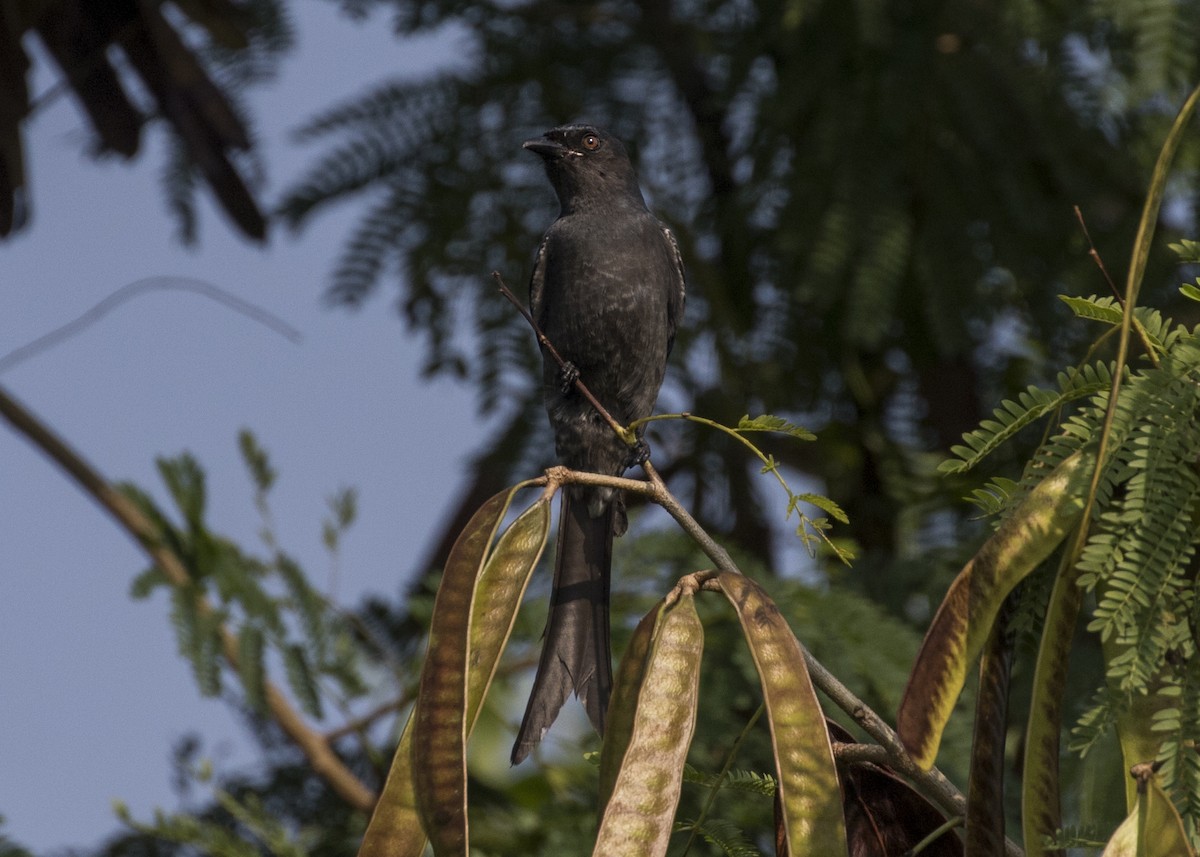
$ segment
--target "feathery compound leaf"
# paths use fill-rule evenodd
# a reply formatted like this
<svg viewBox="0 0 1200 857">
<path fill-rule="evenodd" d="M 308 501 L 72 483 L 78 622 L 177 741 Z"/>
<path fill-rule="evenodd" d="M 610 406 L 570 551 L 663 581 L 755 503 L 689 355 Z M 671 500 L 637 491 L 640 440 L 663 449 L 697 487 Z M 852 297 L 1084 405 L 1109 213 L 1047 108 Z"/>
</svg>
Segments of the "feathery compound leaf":
<svg viewBox="0 0 1200 857">
<path fill-rule="evenodd" d="M 703 772 L 689 764 L 685 766 L 683 778 L 685 782 L 712 789 L 747 792 L 769 797 L 774 795 L 777 787 L 775 778 L 771 775 L 745 770 L 730 770 L 724 776 Z"/>
<path fill-rule="evenodd" d="M 200 613 L 197 600 L 198 594 L 194 586 L 176 587 L 171 590 L 170 620 L 175 630 L 180 653 L 191 664 L 200 692 L 206 696 L 216 696 L 221 690 L 220 676 L 219 647 L 213 639 L 214 628 L 210 616 L 208 622 Z"/>
<path fill-rule="evenodd" d="M 188 525 L 194 528 L 200 528 L 206 502 L 205 475 L 195 458 L 187 452 L 175 458 L 159 458 L 156 462 L 160 475 Z"/>
<path fill-rule="evenodd" d="M 258 492 L 265 494 L 273 487 L 277 477 L 277 472 L 271 464 L 268 454 L 259 443 L 255 435 L 248 429 L 242 429 L 238 434 L 238 440 L 239 450 L 245 465 L 253 480 Z"/>
<path fill-rule="evenodd" d="M 302 709 L 312 717 L 319 719 L 323 716 L 320 692 L 306 655 L 301 646 L 293 644 L 285 647 L 282 651 L 288 685 L 299 701 Z"/>
<path fill-rule="evenodd" d="M 157 587 L 171 585 L 159 566 L 151 566 L 134 578 L 130 588 L 130 597 L 136 600 L 147 598 Z"/>
<path fill-rule="evenodd" d="M 1098 321 L 1113 325 L 1120 325 L 1123 315 L 1121 308 L 1110 298 L 1098 298 L 1094 296 L 1087 298 L 1064 295 L 1059 295 L 1059 299 L 1078 317 L 1082 319 Z"/>
<path fill-rule="evenodd" d="M 1168 246 L 1179 258 L 1180 262 L 1185 264 L 1194 263 L 1200 263 L 1200 241 L 1188 239 L 1181 239 L 1179 242 L 1169 243 Z"/>
<path fill-rule="evenodd" d="M 762 853 L 747 839 L 745 833 L 733 823 L 722 819 L 711 819 L 698 825 L 688 824 L 678 825 L 676 829 L 680 831 L 695 830 L 704 841 L 716 847 L 727 857 L 762 857 Z"/>
<path fill-rule="evenodd" d="M 1101 297 L 1093 296 L 1085 298 L 1060 295 L 1059 297 L 1072 311 L 1077 317 L 1116 326 L 1120 326 L 1124 313 L 1121 305 L 1114 297 Z M 1164 353 L 1169 347 L 1173 338 L 1179 334 L 1172 321 L 1163 317 L 1157 310 L 1145 307 L 1135 307 L 1133 323 L 1140 335 L 1144 335 L 1150 346 L 1158 353 Z"/>
<path fill-rule="evenodd" d="M 1031 386 L 1019 394 L 1016 401 L 1006 400 L 993 412 L 994 420 L 983 420 L 979 428 L 963 435 L 965 445 L 953 446 L 951 452 L 961 460 L 950 459 L 941 463 L 938 469 L 944 473 L 962 473 L 972 468 L 988 455 L 1027 426 L 1053 413 L 1068 402 L 1103 392 L 1111 387 L 1111 371 L 1106 364 L 1100 363 L 1059 373 L 1057 380 L 1059 389 L 1054 391 Z"/>
<path fill-rule="evenodd" d="M 792 423 L 781 417 L 765 414 L 752 418 L 747 414 L 740 419 L 736 428 L 737 432 L 768 432 L 785 434 L 801 440 L 810 441 L 817 439 L 814 434 L 801 426 Z"/>
<path fill-rule="evenodd" d="M 845 524 L 849 522 L 848 517 L 838 504 L 831 499 L 823 495 L 811 493 L 803 493 L 790 498 L 789 506 L 789 514 L 793 511 L 798 503 L 808 503 L 819 508 L 841 523 Z"/>
<path fill-rule="evenodd" d="M 981 509 L 985 515 L 989 516 L 997 514 L 1004 510 L 1009 504 L 1018 489 L 1018 482 L 1002 477 L 995 477 L 987 482 L 983 487 L 974 489 L 966 499 Z"/>
<path fill-rule="evenodd" d="M 240 632 L 238 640 L 238 672 L 245 691 L 247 704 L 257 713 L 265 709 L 265 671 L 264 662 L 265 640 L 261 629 L 254 625 L 245 625 Z"/>
</svg>

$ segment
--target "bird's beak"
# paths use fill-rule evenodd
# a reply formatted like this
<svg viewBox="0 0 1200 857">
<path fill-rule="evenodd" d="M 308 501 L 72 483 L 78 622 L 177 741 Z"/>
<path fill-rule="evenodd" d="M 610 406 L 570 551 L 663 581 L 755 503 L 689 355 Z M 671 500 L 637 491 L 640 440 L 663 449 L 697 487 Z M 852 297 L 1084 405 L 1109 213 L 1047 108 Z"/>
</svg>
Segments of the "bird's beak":
<svg viewBox="0 0 1200 857">
<path fill-rule="evenodd" d="M 541 137 L 525 141 L 522 145 L 523 148 L 545 158 L 561 157 L 569 151 L 567 147 L 555 141 L 545 137 Z"/>
</svg>

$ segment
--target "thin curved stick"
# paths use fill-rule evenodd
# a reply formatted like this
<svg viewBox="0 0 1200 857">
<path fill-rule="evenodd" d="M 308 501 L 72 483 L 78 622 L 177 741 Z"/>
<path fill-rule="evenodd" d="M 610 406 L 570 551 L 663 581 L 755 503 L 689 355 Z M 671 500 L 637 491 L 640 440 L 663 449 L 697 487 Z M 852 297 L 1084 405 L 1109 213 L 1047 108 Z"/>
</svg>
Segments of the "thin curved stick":
<svg viewBox="0 0 1200 857">
<path fill-rule="evenodd" d="M 156 276 L 142 279 L 125 285 L 110 294 L 75 319 L 5 354 L 0 356 L 0 374 L 7 371 L 85 330 L 122 304 L 151 291 L 180 291 L 193 293 L 217 302 L 248 318 L 265 326 L 295 343 L 301 342 L 302 336 L 298 330 L 268 311 L 206 281 L 183 277 Z"/>
</svg>

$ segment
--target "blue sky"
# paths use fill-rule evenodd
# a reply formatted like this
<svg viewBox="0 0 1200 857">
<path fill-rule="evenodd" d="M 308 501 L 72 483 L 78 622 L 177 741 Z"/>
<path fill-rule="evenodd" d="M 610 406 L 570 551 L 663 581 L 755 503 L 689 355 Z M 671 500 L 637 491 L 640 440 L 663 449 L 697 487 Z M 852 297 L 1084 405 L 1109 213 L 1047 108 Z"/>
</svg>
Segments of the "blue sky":
<svg viewBox="0 0 1200 857">
<path fill-rule="evenodd" d="M 0 356 L 76 317 L 118 288 L 148 277 L 185 278 L 209 282 L 269 310 L 303 333 L 298 345 L 199 296 L 169 290 L 144 295 L 63 344 L 0 375 L 0 382 L 108 475 L 160 491 L 152 459 L 189 450 L 208 468 L 211 524 L 243 543 L 253 544 L 260 525 L 235 442 L 240 427 L 254 430 L 282 475 L 272 496 L 281 543 L 322 583 L 329 564 L 319 538 L 326 497 L 345 485 L 358 488 L 360 517 L 343 546 L 338 597 L 347 606 L 369 591 L 394 596 L 459 487 L 461 466 L 486 433 L 465 387 L 418 380 L 420 343 L 407 335 L 386 290 L 359 312 L 332 311 L 320 304 L 326 275 L 356 212 L 349 206 L 320 218 L 298 238 L 277 230 L 265 251 L 236 238 L 213 207 L 204 207 L 199 248 L 179 247 L 158 186 L 159 150 L 151 144 L 134 165 L 85 158 L 86 137 L 74 105 L 62 98 L 30 121 L 26 132 L 34 205 L 32 228 L 0 247 Z M 239 727 L 219 701 L 200 699 L 167 622 L 165 596 L 134 603 L 127 595 L 130 580 L 146 563 L 127 537 L 35 449 L 5 426 L 0 426 L 0 801 L 4 834 L 38 852 L 95 844 L 116 828 L 110 801 L 119 797 L 142 819 L 157 806 L 171 807 L 169 754 L 179 735 L 198 730 L 219 769 L 250 759 Z M 335 3 L 294 3 L 299 45 L 284 63 L 280 80 L 249 95 L 269 170 L 266 198 L 273 200 L 313 155 L 288 141 L 288 132 L 313 112 L 390 75 L 421 73 L 446 56 L 446 40 L 399 44 L 381 16 L 359 25 L 339 16 Z M 43 91 L 53 80 L 43 70 L 33 89 Z"/>
</svg>

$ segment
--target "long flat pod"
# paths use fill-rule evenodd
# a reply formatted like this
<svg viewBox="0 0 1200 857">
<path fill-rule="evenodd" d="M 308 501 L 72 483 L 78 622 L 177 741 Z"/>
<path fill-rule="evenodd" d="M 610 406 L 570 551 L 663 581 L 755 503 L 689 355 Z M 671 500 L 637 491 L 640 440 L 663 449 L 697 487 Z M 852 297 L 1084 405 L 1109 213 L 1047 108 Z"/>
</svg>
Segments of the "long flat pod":
<svg viewBox="0 0 1200 857">
<path fill-rule="evenodd" d="M 635 629 L 618 666 L 608 712 L 608 718 L 600 760 L 599 811 L 602 816 L 611 795 L 619 772 L 630 743 L 637 714 L 638 695 L 645 680 L 645 674 L 656 627 L 666 599 L 660 601 L 642 619 Z"/>
<path fill-rule="evenodd" d="M 434 610 L 438 650 L 436 663 L 444 659 L 465 666 L 465 703 L 456 717 L 468 734 L 477 718 L 483 695 L 496 667 L 531 572 L 544 545 L 548 524 L 548 503 L 542 499 L 524 513 L 489 554 L 488 549 L 517 489 L 510 489 L 493 496 L 476 513 L 458 538 L 449 556 Z M 385 787 L 360 846 L 359 857 L 419 857 L 427 842 L 417 790 L 428 787 L 432 772 L 415 763 L 417 756 L 426 762 L 429 748 L 419 752 L 413 747 L 418 714 L 416 708 L 401 736 Z M 465 618 L 469 615 L 470 648 L 462 644 L 462 660 L 453 657 L 452 640 L 464 641 Z M 439 836 L 453 833 L 453 829 L 438 829 Z M 431 652 L 434 646 L 435 629 L 431 626 Z M 432 669 L 433 660 L 427 659 L 426 669 Z"/>
<path fill-rule="evenodd" d="M 513 574 L 526 581 L 542 552 L 549 526 L 549 502 L 544 496 L 524 512 L 505 532 L 483 566 L 464 564 L 447 568 L 440 586 L 431 623 L 430 642 L 414 713 L 414 736 L 412 752 L 418 811 L 436 857 L 464 857 L 468 854 L 466 738 L 516 611 L 525 584 L 494 587 L 510 594 L 507 608 L 483 604 L 478 595 L 484 581 Z M 471 644 L 484 639 L 495 646 L 486 652 L 472 650 Z M 473 634 L 472 623 L 478 610 L 481 628 Z"/>
<path fill-rule="evenodd" d="M 606 753 L 602 755 L 602 781 L 609 779 L 613 756 L 619 754 L 620 764 L 604 807 L 593 855 L 597 857 L 658 857 L 666 852 L 681 789 L 683 769 L 695 726 L 704 630 L 696 613 L 692 588 L 679 587 L 657 608 L 652 641 L 643 662 L 636 651 L 622 660 L 620 691 L 627 694 L 640 676 L 635 710 L 630 729 L 619 723 L 617 732 L 606 740 Z M 643 640 L 646 620 L 639 627 Z"/>
<path fill-rule="evenodd" d="M 848 854 L 841 794 L 832 749 L 823 714 L 809 677 L 801 647 L 776 605 L 759 585 L 745 576 L 724 572 L 714 580 L 735 608 L 760 677 L 775 755 L 789 857 L 831 857 Z"/>
<path fill-rule="evenodd" d="M 1053 552 L 1079 521 L 1095 462 L 1094 450 L 1079 450 L 1060 462 L 1017 506 L 956 577 L 935 616 L 920 649 L 899 708 L 897 732 L 914 761 L 925 770 L 932 767 L 946 723 L 963 686 L 969 666 L 978 658 L 1007 594 Z"/>
<path fill-rule="evenodd" d="M 1063 692 L 1065 686 L 1072 639 L 1080 610 L 1082 594 L 1076 583 L 1076 576 L 1064 561 L 1060 566 L 1046 609 L 1032 687 L 1026 735 L 1022 781 L 1022 829 L 1027 857 L 1051 857 L 1043 842 L 1062 826 L 1060 770 L 1059 766 Z"/>
</svg>

